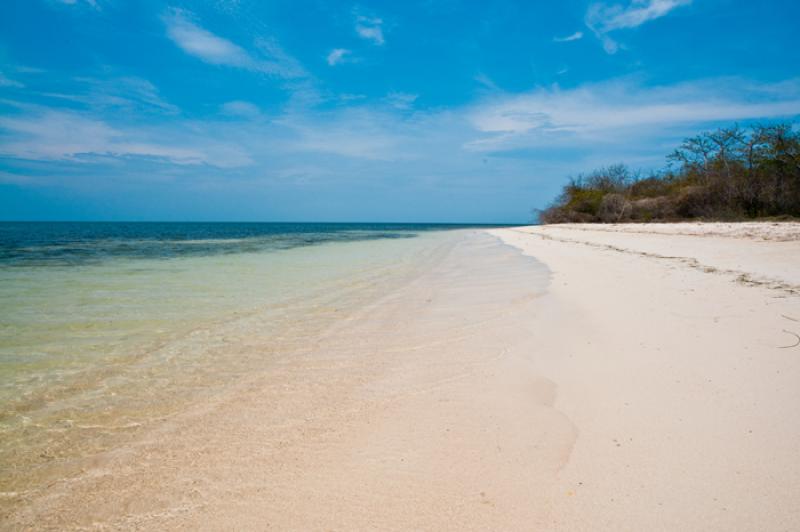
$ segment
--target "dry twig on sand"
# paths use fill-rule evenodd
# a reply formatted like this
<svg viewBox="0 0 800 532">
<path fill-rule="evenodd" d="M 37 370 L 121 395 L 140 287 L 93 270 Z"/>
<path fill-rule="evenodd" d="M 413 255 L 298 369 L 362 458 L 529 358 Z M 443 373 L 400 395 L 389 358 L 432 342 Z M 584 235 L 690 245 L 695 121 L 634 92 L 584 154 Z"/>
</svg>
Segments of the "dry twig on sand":
<svg viewBox="0 0 800 532">
<path fill-rule="evenodd" d="M 799 335 L 795 333 L 784 329 L 783 332 L 791 335 L 795 337 L 797 340 L 795 344 L 784 346 L 779 346 L 779 348 L 785 349 L 800 346 L 800 335 Z"/>
</svg>

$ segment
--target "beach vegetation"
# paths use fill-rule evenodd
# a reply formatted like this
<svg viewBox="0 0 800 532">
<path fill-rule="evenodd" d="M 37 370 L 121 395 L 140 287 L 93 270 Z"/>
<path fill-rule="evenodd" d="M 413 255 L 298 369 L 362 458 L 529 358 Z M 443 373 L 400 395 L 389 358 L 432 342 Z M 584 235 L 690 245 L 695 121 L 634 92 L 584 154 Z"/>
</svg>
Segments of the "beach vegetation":
<svg viewBox="0 0 800 532">
<path fill-rule="evenodd" d="M 569 179 L 562 192 L 550 206 L 539 213 L 541 223 L 595 222 L 600 223 L 673 221 L 692 219 L 709 220 L 739 220 L 778 217 L 800 217 L 800 131 L 788 122 L 744 128 L 735 126 L 708 132 L 686 139 L 667 157 L 668 167 L 651 173 L 634 172 L 624 163 L 602 168 Z"/>
</svg>

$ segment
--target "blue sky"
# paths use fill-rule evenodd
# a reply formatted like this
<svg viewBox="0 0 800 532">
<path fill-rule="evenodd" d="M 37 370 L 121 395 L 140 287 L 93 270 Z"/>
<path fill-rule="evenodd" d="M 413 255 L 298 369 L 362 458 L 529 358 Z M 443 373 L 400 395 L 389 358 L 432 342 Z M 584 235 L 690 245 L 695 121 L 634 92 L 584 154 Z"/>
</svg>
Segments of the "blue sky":
<svg viewBox="0 0 800 532">
<path fill-rule="evenodd" d="M 796 119 L 800 114 L 800 3 L 793 0 L 471 1 L 435 0 L 374 2 L 219 0 L 5 0 L 0 7 L 0 219 L 412 221 L 525 222 L 534 207 L 546 206 L 570 175 L 620 161 L 641 169 L 663 168 L 666 154 L 684 137 L 719 125 Z"/>
</svg>

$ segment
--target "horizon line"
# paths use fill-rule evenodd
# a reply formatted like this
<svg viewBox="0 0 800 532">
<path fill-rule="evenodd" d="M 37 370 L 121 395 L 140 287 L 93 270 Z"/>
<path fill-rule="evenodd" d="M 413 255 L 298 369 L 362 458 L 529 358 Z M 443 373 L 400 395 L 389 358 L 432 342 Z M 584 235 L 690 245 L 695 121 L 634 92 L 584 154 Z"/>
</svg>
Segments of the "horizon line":
<svg viewBox="0 0 800 532">
<path fill-rule="evenodd" d="M 266 220 L 104 220 L 100 219 L 90 220 L 70 220 L 22 219 L 20 220 L 0 220 L 0 223 L 199 223 L 243 223 L 266 224 L 385 224 L 406 225 L 410 224 L 423 225 L 459 225 L 482 226 L 496 226 L 539 225 L 534 221 L 523 222 L 450 222 L 410 221 L 307 221 L 288 220 L 284 221 Z"/>
</svg>

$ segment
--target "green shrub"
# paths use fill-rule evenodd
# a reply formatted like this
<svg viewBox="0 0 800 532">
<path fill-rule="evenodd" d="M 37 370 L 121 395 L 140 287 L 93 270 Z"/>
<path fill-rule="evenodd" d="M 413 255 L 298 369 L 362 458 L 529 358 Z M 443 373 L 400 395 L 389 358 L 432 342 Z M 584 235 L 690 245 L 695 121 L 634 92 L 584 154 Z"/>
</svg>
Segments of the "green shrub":
<svg viewBox="0 0 800 532">
<path fill-rule="evenodd" d="M 687 139 L 668 157 L 679 168 L 637 179 L 627 167 L 621 164 L 599 169 L 571 180 L 551 206 L 540 213 L 540 221 L 544 223 L 641 221 L 662 221 L 684 219 L 740 219 L 769 216 L 800 216 L 800 133 L 788 123 L 754 127 L 748 131 L 734 127 L 706 133 Z"/>
</svg>

